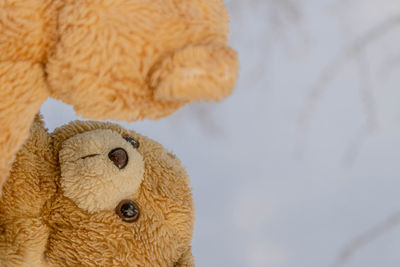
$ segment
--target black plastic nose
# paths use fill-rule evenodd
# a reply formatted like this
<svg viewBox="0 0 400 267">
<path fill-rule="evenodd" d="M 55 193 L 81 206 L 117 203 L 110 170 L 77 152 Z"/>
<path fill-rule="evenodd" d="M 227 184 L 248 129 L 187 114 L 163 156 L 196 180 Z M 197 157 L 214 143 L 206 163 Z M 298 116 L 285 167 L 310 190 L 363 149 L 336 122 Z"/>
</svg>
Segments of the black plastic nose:
<svg viewBox="0 0 400 267">
<path fill-rule="evenodd" d="M 122 169 L 127 165 L 128 161 L 128 155 L 126 151 L 122 148 L 116 148 L 112 150 L 111 150 L 108 155 L 109 159 L 120 169 Z"/>
</svg>

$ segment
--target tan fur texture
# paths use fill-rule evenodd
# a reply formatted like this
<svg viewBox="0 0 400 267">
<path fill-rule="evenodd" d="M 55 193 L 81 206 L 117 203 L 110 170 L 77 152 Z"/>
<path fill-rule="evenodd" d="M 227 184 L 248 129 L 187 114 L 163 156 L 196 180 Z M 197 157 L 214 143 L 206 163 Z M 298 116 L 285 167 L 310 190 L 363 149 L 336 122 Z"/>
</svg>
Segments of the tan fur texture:
<svg viewBox="0 0 400 267">
<path fill-rule="evenodd" d="M 10 177 L 4 185 L 3 194 L 0 199 L 0 266 L 155 266 L 188 267 L 195 266 L 190 246 L 192 237 L 194 220 L 194 210 L 188 176 L 178 159 L 157 143 L 132 131 L 128 131 L 114 124 L 95 122 L 74 122 L 57 129 L 49 135 L 38 116 L 31 127 L 30 136 L 19 152 L 13 165 Z M 130 156 L 137 154 L 141 157 L 130 157 L 126 167 L 132 166 L 137 167 L 137 161 L 142 161 L 144 170 L 142 182 L 128 196 L 121 194 L 119 200 L 127 197 L 138 205 L 140 212 L 139 220 L 132 223 L 123 222 L 112 207 L 97 205 L 95 210 L 88 210 L 85 206 L 81 209 L 74 199 L 66 196 L 63 187 L 63 160 L 75 158 L 81 161 L 81 152 L 99 153 L 100 156 L 84 158 L 81 164 L 75 165 L 76 169 L 85 168 L 86 163 L 97 169 L 92 179 L 118 179 L 119 173 L 110 172 L 108 177 L 102 175 L 113 168 L 103 162 L 99 165 L 84 161 L 87 159 L 101 161 L 102 153 L 114 145 L 125 146 Z M 82 147 L 66 157 L 61 156 L 60 152 L 78 144 Z M 138 148 L 129 147 L 130 143 L 123 140 L 126 135 L 141 142 Z M 107 144 L 102 136 L 113 136 Z M 82 179 L 89 179 L 83 171 Z M 79 143 L 83 135 L 85 142 Z M 77 191 L 84 192 L 83 186 Z"/>
<path fill-rule="evenodd" d="M 227 45 L 228 15 L 222 0 L 35 0 L 0 0 L 0 154 L 0 188 L 20 146 L 27 137 L 30 125 L 44 100 L 50 96 L 72 105 L 78 114 L 94 119 L 139 120 L 146 118 L 157 119 L 168 115 L 189 102 L 200 100 L 221 100 L 232 92 L 238 71 L 238 61 L 236 53 Z"/>
</svg>

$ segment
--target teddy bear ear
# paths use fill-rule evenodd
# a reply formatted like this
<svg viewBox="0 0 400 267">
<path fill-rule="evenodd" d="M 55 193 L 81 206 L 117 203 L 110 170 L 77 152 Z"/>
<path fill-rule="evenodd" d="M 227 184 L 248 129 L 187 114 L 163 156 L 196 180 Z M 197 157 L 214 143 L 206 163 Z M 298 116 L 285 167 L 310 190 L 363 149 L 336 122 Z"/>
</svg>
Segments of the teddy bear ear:
<svg viewBox="0 0 400 267">
<path fill-rule="evenodd" d="M 45 128 L 44 126 L 44 122 L 43 115 L 39 113 L 38 112 L 35 116 L 32 127 L 34 125 L 36 125 L 36 127 L 40 127 Z"/>
<path fill-rule="evenodd" d="M 33 121 L 30 127 L 29 134 L 27 139 L 24 143 L 25 145 L 29 145 L 33 140 L 37 140 L 43 147 L 44 143 L 47 148 L 50 139 L 49 138 L 49 134 L 48 130 L 45 126 L 44 120 L 42 114 L 38 113 L 35 116 Z"/>
<path fill-rule="evenodd" d="M 0 196 L 1 194 L 2 187 L 9 175 L 12 165 L 16 158 L 16 155 L 23 149 L 23 145 L 28 143 L 32 143 L 30 139 L 35 138 L 33 139 L 43 140 L 48 146 L 48 132 L 44 125 L 43 118 L 41 114 L 37 114 L 33 119 L 32 116 L 27 116 L 23 122 L 9 123 L 13 120 L 4 120 L 0 119 L 5 124 L 0 126 L 1 132 L 8 138 L 0 138 L 0 151 L 1 155 L 0 160 Z M 24 117 L 23 113 L 20 117 Z"/>
</svg>

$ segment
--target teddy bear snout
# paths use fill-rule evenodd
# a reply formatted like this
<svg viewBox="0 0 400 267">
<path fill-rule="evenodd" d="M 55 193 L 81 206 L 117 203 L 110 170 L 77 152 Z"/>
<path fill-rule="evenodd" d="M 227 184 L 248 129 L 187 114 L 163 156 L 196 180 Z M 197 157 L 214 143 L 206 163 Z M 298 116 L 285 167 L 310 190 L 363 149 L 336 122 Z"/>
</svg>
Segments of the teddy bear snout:
<svg viewBox="0 0 400 267">
<path fill-rule="evenodd" d="M 64 196 L 72 200 L 80 208 L 90 212 L 96 212 L 106 210 L 114 210 L 120 201 L 124 199 L 130 199 L 139 188 L 144 178 L 144 161 L 143 157 L 137 148 L 139 147 L 139 141 L 135 138 L 127 136 L 123 136 L 118 132 L 107 129 L 98 129 L 77 134 L 64 141 L 59 156 L 61 171 L 61 178 L 60 182 Z M 131 216 L 133 210 L 132 205 L 125 205 L 124 208 L 127 217 Z"/>
</svg>

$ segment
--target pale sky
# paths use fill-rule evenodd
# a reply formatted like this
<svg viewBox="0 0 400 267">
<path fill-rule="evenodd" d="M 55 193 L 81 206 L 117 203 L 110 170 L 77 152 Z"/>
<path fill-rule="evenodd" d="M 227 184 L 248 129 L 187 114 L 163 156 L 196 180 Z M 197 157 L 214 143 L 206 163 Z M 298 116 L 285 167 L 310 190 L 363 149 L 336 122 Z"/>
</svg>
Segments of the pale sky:
<svg viewBox="0 0 400 267">
<path fill-rule="evenodd" d="M 227 2 L 231 18 L 231 44 L 239 52 L 241 64 L 240 78 L 233 95 L 221 103 L 207 103 L 193 104 L 160 121 L 123 124 L 158 141 L 177 154 L 189 171 L 194 191 L 197 218 L 193 243 L 197 266 L 204 267 L 328 267 L 335 266 L 340 253 L 354 239 L 384 222 L 388 218 L 400 211 L 400 65 L 400 2 L 396 0 L 231 0 Z M 400 225 L 389 230 L 359 249 L 341 266 L 354 267 L 400 267 Z M 71 107 L 50 99 L 42 108 L 47 125 L 51 129 L 76 118 Z M 397 15 L 397 24 L 385 28 L 361 47 L 354 48 L 372 29 Z M 300 115 L 305 113 L 303 123 L 299 124 Z M 315 96 L 309 97 L 314 87 Z"/>
</svg>

